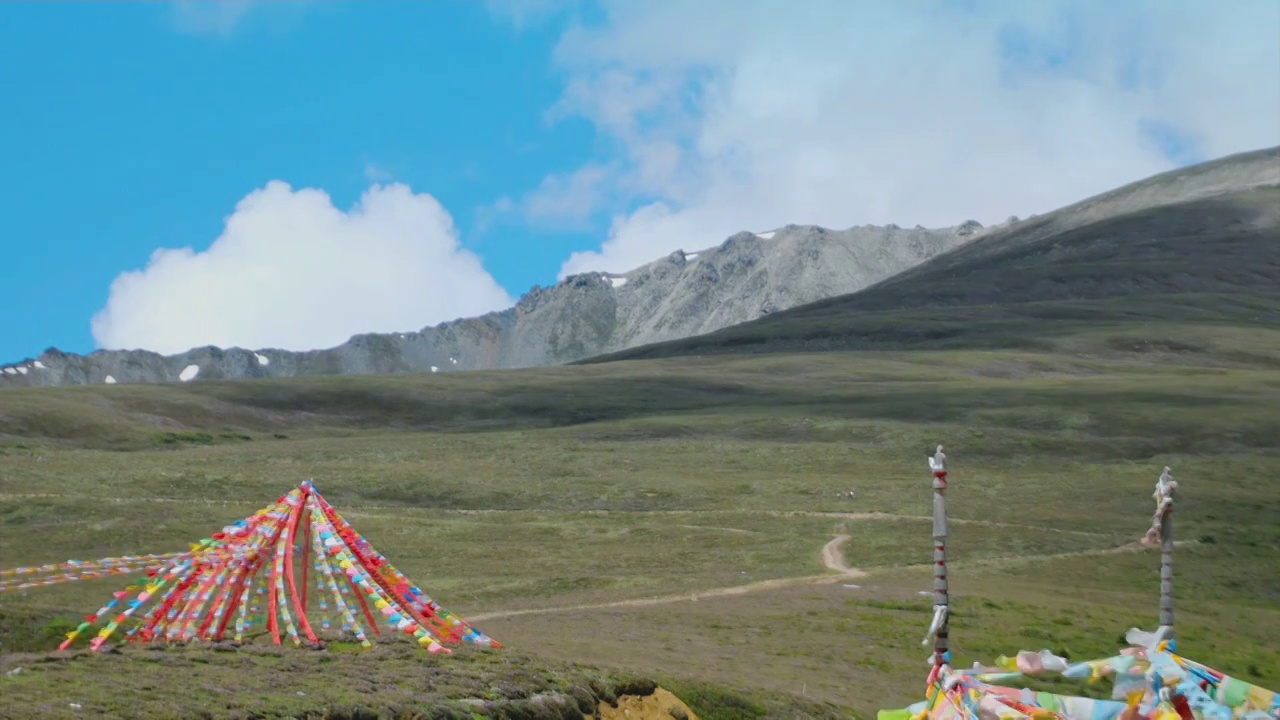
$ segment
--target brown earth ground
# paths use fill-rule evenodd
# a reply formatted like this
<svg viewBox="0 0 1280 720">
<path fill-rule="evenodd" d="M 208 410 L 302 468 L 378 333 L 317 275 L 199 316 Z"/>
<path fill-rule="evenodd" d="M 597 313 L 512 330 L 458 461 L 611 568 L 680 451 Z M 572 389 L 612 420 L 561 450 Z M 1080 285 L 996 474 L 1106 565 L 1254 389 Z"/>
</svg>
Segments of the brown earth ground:
<svg viewBox="0 0 1280 720">
<path fill-rule="evenodd" d="M 642 697 L 634 696 L 619 697 L 616 709 L 605 703 L 601 703 L 598 715 L 590 720 L 698 720 L 698 716 L 675 695 L 659 687 L 652 695 Z"/>
</svg>

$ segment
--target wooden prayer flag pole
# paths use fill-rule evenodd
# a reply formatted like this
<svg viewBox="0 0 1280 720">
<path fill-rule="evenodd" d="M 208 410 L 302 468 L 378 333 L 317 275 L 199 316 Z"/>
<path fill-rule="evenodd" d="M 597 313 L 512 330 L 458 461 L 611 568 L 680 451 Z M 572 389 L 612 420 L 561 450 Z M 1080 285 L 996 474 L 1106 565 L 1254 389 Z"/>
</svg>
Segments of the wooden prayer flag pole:
<svg viewBox="0 0 1280 720">
<path fill-rule="evenodd" d="M 947 478 L 946 459 L 942 444 L 938 445 L 934 455 L 929 458 L 929 466 L 932 473 L 933 503 L 933 521 L 932 534 L 934 549 L 934 584 L 933 593 L 934 615 L 924 644 L 928 644 L 930 637 L 933 641 L 932 664 L 936 672 L 951 659 L 949 648 L 949 598 L 946 561 L 946 540 L 948 533 L 946 500 Z"/>
<path fill-rule="evenodd" d="M 1159 545 L 1161 550 L 1159 616 L 1159 625 L 1167 639 L 1174 639 L 1173 549 L 1174 551 L 1173 518 L 1175 496 L 1178 484 L 1171 474 L 1171 468 L 1166 466 L 1158 479 L 1153 496 L 1156 502 L 1156 508 L 1151 525 L 1142 541 L 1149 546 Z"/>
</svg>

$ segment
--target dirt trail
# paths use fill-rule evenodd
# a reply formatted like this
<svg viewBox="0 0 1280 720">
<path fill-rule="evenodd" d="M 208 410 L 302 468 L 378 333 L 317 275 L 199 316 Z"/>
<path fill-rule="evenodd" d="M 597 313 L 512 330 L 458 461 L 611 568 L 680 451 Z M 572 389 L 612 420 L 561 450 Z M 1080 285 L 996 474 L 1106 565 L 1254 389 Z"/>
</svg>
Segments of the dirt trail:
<svg viewBox="0 0 1280 720">
<path fill-rule="evenodd" d="M 1141 552 L 1151 549 L 1136 541 L 1122 545 L 1104 548 L 1099 548 L 1042 555 L 1026 555 L 983 558 L 961 561 L 962 567 L 995 566 L 1003 566 L 1025 562 L 1038 562 L 1061 559 L 1084 557 L 1096 557 Z M 1191 540 L 1174 542 L 1175 547 L 1181 547 L 1197 545 L 1199 541 Z M 913 565 L 907 567 L 930 567 L 931 563 Z"/>
<path fill-rule="evenodd" d="M 599 603 L 494 612 L 468 616 L 469 623 L 527 615 L 623 608 L 632 608 L 684 602 L 695 602 L 701 599 L 743 595 L 799 586 L 830 584 L 848 579 L 867 577 L 867 571 L 848 566 L 841 549 L 851 538 L 847 535 L 838 535 L 822 547 L 820 555 L 823 566 L 831 572 L 827 574 L 769 580 L 691 593 Z M 1103 556 L 1144 551 L 1145 547 L 1139 541 L 1115 547 L 1042 555 L 983 558 L 962 562 L 964 566 L 988 566 L 1027 562 L 1035 562 L 1066 558 Z M 932 562 L 918 565 L 903 566 L 907 568 L 930 567 Z M 1177 541 L 1178 546 L 1194 544 L 1194 541 Z"/>
<path fill-rule="evenodd" d="M 847 535 L 839 535 L 822 547 L 821 553 L 822 563 L 827 569 L 842 573 L 847 577 L 865 577 L 867 573 L 859 569 L 849 567 L 840 549 L 851 537 Z"/>
<path fill-rule="evenodd" d="M 837 582 L 847 575 L 820 575 L 769 580 L 690 593 L 625 600 L 602 603 L 491 612 L 467 616 L 466 620 L 471 623 L 494 619 L 540 614 L 621 608 L 632 608 L 684 602 L 696 602 L 701 599 L 749 594 L 797 586 L 823 584 Z"/>
<path fill-rule="evenodd" d="M 827 574 L 775 579 L 684 594 L 661 596 L 601 603 L 494 612 L 468 616 L 468 622 L 479 622 L 487 620 L 537 614 L 620 608 L 631 608 L 683 602 L 696 602 L 701 599 L 742 595 L 797 586 L 827 584 L 847 579 L 864 577 L 868 574 L 862 570 L 848 566 L 841 552 L 841 546 L 851 538 L 847 535 L 839 535 L 824 545 L 820 554 L 823 566 L 836 574 Z"/>
</svg>

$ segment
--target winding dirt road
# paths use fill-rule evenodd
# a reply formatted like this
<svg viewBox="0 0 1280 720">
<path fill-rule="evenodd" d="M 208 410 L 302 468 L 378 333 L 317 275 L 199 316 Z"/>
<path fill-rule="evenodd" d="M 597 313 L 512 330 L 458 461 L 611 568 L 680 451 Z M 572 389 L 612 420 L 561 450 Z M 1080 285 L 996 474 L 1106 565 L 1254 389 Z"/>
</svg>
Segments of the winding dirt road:
<svg viewBox="0 0 1280 720">
<path fill-rule="evenodd" d="M 868 577 L 868 572 L 848 566 L 841 549 L 851 538 L 847 535 L 838 535 L 822 547 L 820 555 L 823 566 L 828 570 L 827 574 L 769 580 L 708 590 L 691 594 L 670 595 L 593 604 L 587 604 L 492 612 L 468 616 L 468 622 L 478 623 L 488 620 L 539 614 L 621 608 L 632 608 L 684 602 L 696 602 L 701 599 L 743 595 L 799 586 L 830 584 L 848 579 Z M 1135 542 L 1119 546 L 1045 555 L 981 558 L 964 562 L 964 566 L 987 566 L 1078 557 L 1102 556 L 1141 551 L 1147 549 L 1141 543 Z M 866 514 L 865 519 L 885 517 L 878 514 Z M 933 563 L 925 563 L 906 567 L 928 567 Z M 1175 543 L 1179 545 L 1194 544 L 1193 540 Z"/>
<path fill-rule="evenodd" d="M 846 535 L 838 535 L 823 546 L 820 555 L 823 566 L 833 573 L 828 574 L 776 579 L 720 588 L 689 594 L 670 595 L 603 603 L 503 611 L 467 616 L 468 622 L 481 622 L 487 620 L 528 615 L 616 608 L 631 608 L 683 602 L 696 602 L 700 599 L 742 595 L 790 587 L 833 583 L 846 579 L 865 577 L 867 572 L 848 566 L 840 548 L 851 538 Z"/>
<path fill-rule="evenodd" d="M 825 568 L 842 574 L 848 577 L 865 577 L 867 573 L 861 570 L 849 567 L 840 549 L 851 537 L 847 535 L 839 535 L 822 547 L 821 555 L 822 562 Z"/>
</svg>

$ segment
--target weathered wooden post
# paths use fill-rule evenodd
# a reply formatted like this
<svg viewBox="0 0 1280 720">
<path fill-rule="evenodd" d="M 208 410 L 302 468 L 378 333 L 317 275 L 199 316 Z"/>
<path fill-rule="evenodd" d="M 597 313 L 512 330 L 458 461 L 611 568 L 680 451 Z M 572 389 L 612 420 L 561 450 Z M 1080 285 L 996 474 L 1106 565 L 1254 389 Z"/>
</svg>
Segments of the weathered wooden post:
<svg viewBox="0 0 1280 720">
<path fill-rule="evenodd" d="M 932 637 L 934 648 L 932 663 L 935 670 L 950 662 L 949 641 L 949 600 L 946 561 L 946 539 L 948 534 L 946 501 L 947 475 L 945 454 L 942 445 L 938 445 L 934 455 L 929 458 L 929 466 L 932 472 L 933 504 L 934 583 L 933 596 L 934 613 L 929 632 L 924 641 L 926 645 Z"/>
<path fill-rule="evenodd" d="M 1167 639 L 1174 639 L 1173 552 L 1174 548 L 1173 529 L 1173 515 L 1175 494 L 1177 489 L 1177 483 L 1170 472 L 1170 467 L 1166 466 L 1158 479 L 1153 496 L 1156 502 L 1156 507 L 1151 526 L 1143 539 L 1143 544 L 1150 546 L 1160 545 L 1161 551 L 1159 617 L 1159 625 Z"/>
</svg>

